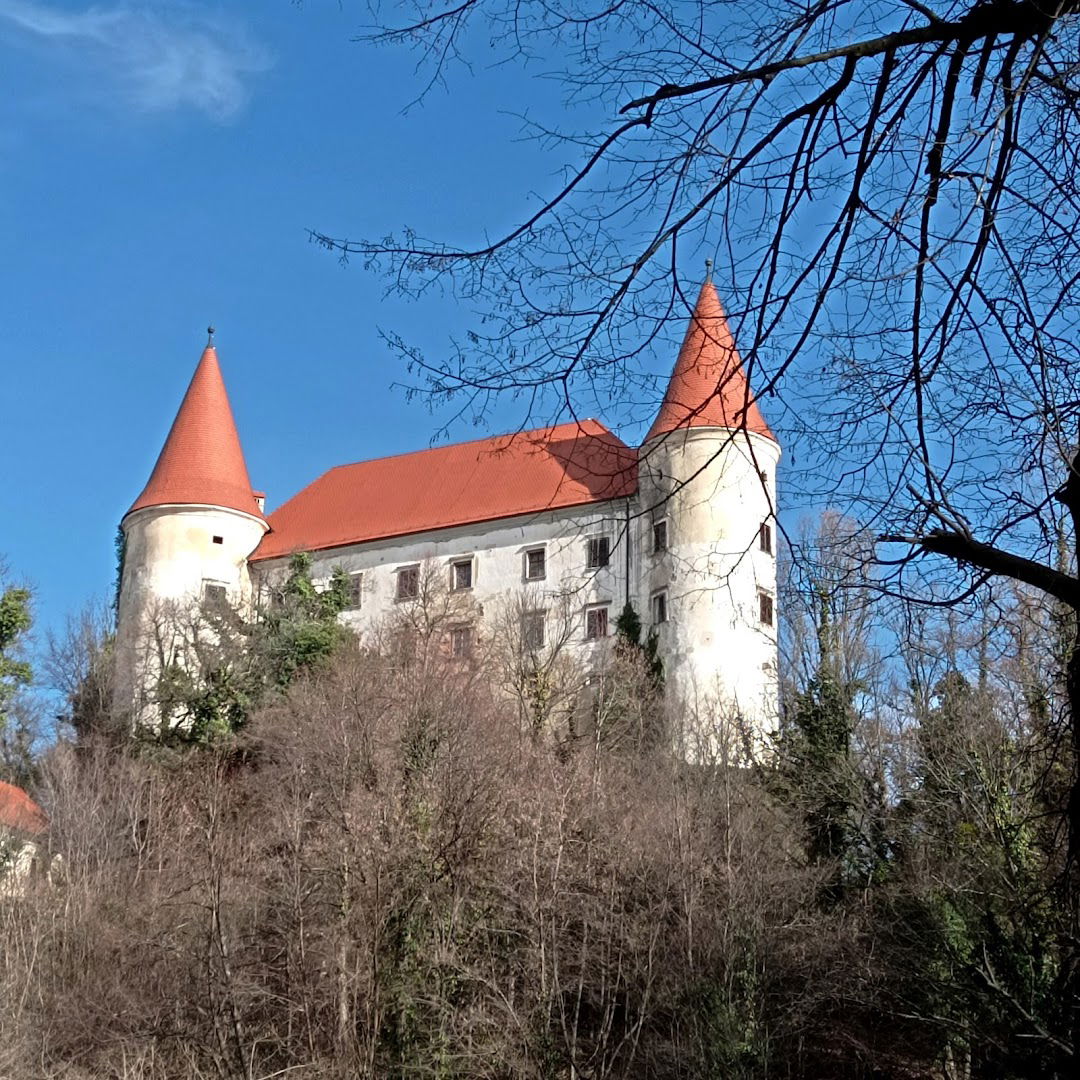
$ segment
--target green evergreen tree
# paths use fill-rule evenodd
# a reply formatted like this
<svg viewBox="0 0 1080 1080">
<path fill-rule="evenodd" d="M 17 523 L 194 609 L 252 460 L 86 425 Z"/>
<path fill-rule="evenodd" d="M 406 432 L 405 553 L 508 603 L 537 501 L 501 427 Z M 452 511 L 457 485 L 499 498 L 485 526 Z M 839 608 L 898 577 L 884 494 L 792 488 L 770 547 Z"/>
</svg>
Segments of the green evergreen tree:
<svg viewBox="0 0 1080 1080">
<path fill-rule="evenodd" d="M 0 777 L 20 785 L 26 784 L 32 775 L 31 738 L 23 719 L 16 714 L 16 703 L 20 693 L 32 683 L 32 670 L 30 664 L 19 657 L 19 649 L 32 624 L 30 591 L 24 588 L 9 586 L 0 591 Z"/>
<path fill-rule="evenodd" d="M 825 890 L 827 900 L 838 900 L 851 877 L 866 878 L 866 869 L 855 819 L 858 791 L 857 775 L 851 759 L 851 739 L 856 717 L 854 702 L 857 686 L 846 683 L 841 674 L 835 629 L 832 620 L 833 600 L 826 588 L 816 585 L 818 657 L 816 669 L 804 689 L 797 694 L 782 733 L 781 750 L 782 774 L 801 808 L 804 822 L 806 853 L 812 862 L 833 864 L 834 869 Z"/>
<path fill-rule="evenodd" d="M 651 630 L 643 644 L 641 637 L 643 628 L 641 619 L 631 603 L 628 599 L 616 621 L 616 648 L 628 651 L 637 650 L 644 662 L 652 686 L 657 690 L 662 689 L 665 680 L 663 664 L 658 652 L 659 647 L 658 636 L 655 630 Z"/>
<path fill-rule="evenodd" d="M 184 744 L 202 744 L 233 734 L 244 726 L 253 709 L 271 694 L 284 691 L 300 674 L 321 667 L 352 635 L 337 619 L 347 605 L 349 580 L 345 571 L 336 568 L 326 589 L 317 590 L 311 576 L 312 560 L 309 553 L 293 554 L 286 581 L 251 621 L 243 621 L 230 607 L 203 605 L 211 630 L 196 643 L 197 665 L 188 661 L 171 665 L 161 675 L 158 691 L 169 741 Z"/>
</svg>

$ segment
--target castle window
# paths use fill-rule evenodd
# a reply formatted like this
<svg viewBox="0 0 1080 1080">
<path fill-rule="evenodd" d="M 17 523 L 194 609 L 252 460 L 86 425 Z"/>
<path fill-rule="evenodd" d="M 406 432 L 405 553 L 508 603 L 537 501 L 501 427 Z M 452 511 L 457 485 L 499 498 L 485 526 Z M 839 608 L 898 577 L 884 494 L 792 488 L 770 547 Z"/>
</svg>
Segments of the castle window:
<svg viewBox="0 0 1080 1080">
<path fill-rule="evenodd" d="M 610 538 L 605 536 L 588 539 L 587 567 L 591 569 L 608 567 L 610 559 Z"/>
<path fill-rule="evenodd" d="M 396 600 L 415 600 L 419 595 L 420 573 L 420 567 L 416 565 L 400 568 L 397 572 Z"/>
<path fill-rule="evenodd" d="M 534 652 L 544 648 L 545 641 L 546 611 L 539 610 L 523 612 L 521 623 L 522 645 L 525 651 Z"/>
<path fill-rule="evenodd" d="M 668 598 L 666 592 L 661 592 L 656 594 L 651 598 L 652 620 L 654 624 L 665 623 L 668 619 Z"/>
<path fill-rule="evenodd" d="M 546 552 L 544 548 L 537 548 L 525 552 L 525 580 L 543 580 L 546 576 Z"/>
<path fill-rule="evenodd" d="M 767 522 L 763 522 L 759 528 L 759 546 L 761 551 L 767 553 L 771 554 L 773 549 L 771 525 Z"/>
<path fill-rule="evenodd" d="M 209 606 L 216 608 L 223 607 L 227 605 L 228 596 L 226 586 L 218 582 L 204 581 L 202 593 L 204 602 Z"/>
<path fill-rule="evenodd" d="M 653 523 L 652 529 L 653 549 L 654 554 L 666 551 L 668 547 L 668 532 L 666 518 Z"/>
<path fill-rule="evenodd" d="M 223 537 L 218 535 L 212 535 L 212 543 L 216 545 L 223 545 Z"/>
<path fill-rule="evenodd" d="M 763 591 L 759 593 L 759 620 L 762 625 L 773 626 L 775 617 L 774 606 L 774 600 L 772 596 Z"/>
<path fill-rule="evenodd" d="M 609 610 L 607 606 L 598 606 L 586 610 L 586 640 L 595 640 L 608 637 L 608 618 Z"/>
<path fill-rule="evenodd" d="M 346 610 L 355 610 L 360 609 L 362 605 L 363 589 L 363 573 L 354 573 L 349 575 L 348 582 L 345 605 Z"/>
<path fill-rule="evenodd" d="M 450 628 L 450 639 L 451 653 L 454 658 L 463 659 L 468 657 L 472 654 L 474 637 L 472 625 L 462 625 Z"/>
<path fill-rule="evenodd" d="M 454 591 L 471 589 L 473 585 L 473 559 L 455 560 L 451 565 L 451 587 Z"/>
</svg>

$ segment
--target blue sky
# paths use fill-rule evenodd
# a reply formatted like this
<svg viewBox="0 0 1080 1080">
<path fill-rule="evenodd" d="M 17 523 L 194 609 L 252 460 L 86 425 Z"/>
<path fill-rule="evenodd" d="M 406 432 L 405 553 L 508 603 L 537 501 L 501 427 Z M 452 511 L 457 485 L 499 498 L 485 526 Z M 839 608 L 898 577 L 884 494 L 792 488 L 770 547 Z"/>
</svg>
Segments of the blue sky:
<svg viewBox="0 0 1080 1080">
<path fill-rule="evenodd" d="M 39 627 L 50 627 L 112 587 L 114 529 L 149 473 L 212 323 L 253 481 L 275 506 L 331 465 L 428 445 L 439 421 L 391 386 L 403 371 L 378 334 L 394 330 L 421 346 L 436 347 L 470 321 L 451 298 L 432 294 L 416 305 L 385 298 L 385 283 L 355 263 L 346 267 L 307 240 L 309 227 L 349 237 L 380 236 L 408 224 L 439 238 L 466 241 L 518 222 L 531 193 L 552 189 L 562 158 L 521 137 L 521 121 L 503 111 L 507 102 L 526 102 L 534 113 L 558 106 L 558 88 L 533 71 L 507 66 L 460 76 L 410 109 L 420 86 L 410 53 L 358 43 L 364 7 L 330 0 L 237 2 L 229 4 L 0 0 L 0 232 L 4 239 L 0 269 L 0 398 L 4 420 L 0 473 L 0 550 L 13 576 L 34 586 Z M 518 416 L 510 405 L 490 426 L 513 426 Z M 461 426 L 453 434 L 464 439 L 479 433 Z"/>
</svg>

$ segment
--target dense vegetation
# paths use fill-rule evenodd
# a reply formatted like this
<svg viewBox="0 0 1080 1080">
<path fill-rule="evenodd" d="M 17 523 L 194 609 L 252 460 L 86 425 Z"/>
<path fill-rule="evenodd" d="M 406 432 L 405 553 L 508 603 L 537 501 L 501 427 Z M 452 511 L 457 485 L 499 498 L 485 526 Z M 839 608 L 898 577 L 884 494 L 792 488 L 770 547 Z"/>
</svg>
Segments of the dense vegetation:
<svg viewBox="0 0 1080 1080">
<path fill-rule="evenodd" d="M 747 768 L 739 722 L 715 705 L 675 716 L 632 612 L 605 663 L 587 673 L 539 654 L 527 668 L 507 662 L 505 633 L 492 634 L 464 660 L 447 649 L 445 598 L 429 596 L 362 644 L 336 628 L 334 594 L 311 591 L 302 561 L 258 629 L 232 624 L 242 647 L 208 652 L 217 696 L 188 695 L 187 738 L 133 738 L 110 724 L 101 689 L 72 703 L 82 720 L 42 761 L 39 794 L 51 817 L 52 872 L 0 901 L 0 1075 L 64 1077 L 1011 1077 L 1071 1075 L 1076 1004 L 1068 994 L 1074 931 L 1059 889 L 1064 862 L 1059 815 L 1072 767 L 1056 739 L 1063 616 L 1018 592 L 973 615 L 886 613 L 835 559 L 813 563 L 804 586 L 790 591 L 785 723 L 763 763 Z M 676 727 L 696 734 L 694 764 L 670 752 Z M 98 640 L 96 658 L 77 670 L 98 684 L 109 654 Z"/>
</svg>

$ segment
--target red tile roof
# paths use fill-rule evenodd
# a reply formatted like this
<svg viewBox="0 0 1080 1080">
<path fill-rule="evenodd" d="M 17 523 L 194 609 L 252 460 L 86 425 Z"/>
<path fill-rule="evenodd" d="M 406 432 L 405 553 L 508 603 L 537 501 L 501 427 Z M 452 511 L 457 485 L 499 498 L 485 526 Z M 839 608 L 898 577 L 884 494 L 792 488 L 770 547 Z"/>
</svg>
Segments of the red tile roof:
<svg viewBox="0 0 1080 1080">
<path fill-rule="evenodd" d="M 242 511 L 257 517 L 263 517 L 256 503 L 215 349 L 209 344 L 203 353 L 147 485 L 128 512 L 154 506 L 172 504 L 207 504 Z"/>
<path fill-rule="evenodd" d="M 332 468 L 270 515 L 270 529 L 251 559 L 267 559 L 300 550 L 316 550 L 561 508 L 587 505 L 633 494 L 637 488 L 636 454 L 598 421 L 588 420 Z"/>
<path fill-rule="evenodd" d="M 661 407 L 645 441 L 677 430 L 695 427 L 717 427 L 754 432 L 775 440 L 754 399 L 715 287 L 711 282 L 706 282 L 702 287 Z"/>
<path fill-rule="evenodd" d="M 44 812 L 30 797 L 24 790 L 6 782 L 0 780 L 0 828 L 4 827 L 35 836 L 41 835 L 47 830 L 48 820 Z"/>
</svg>

